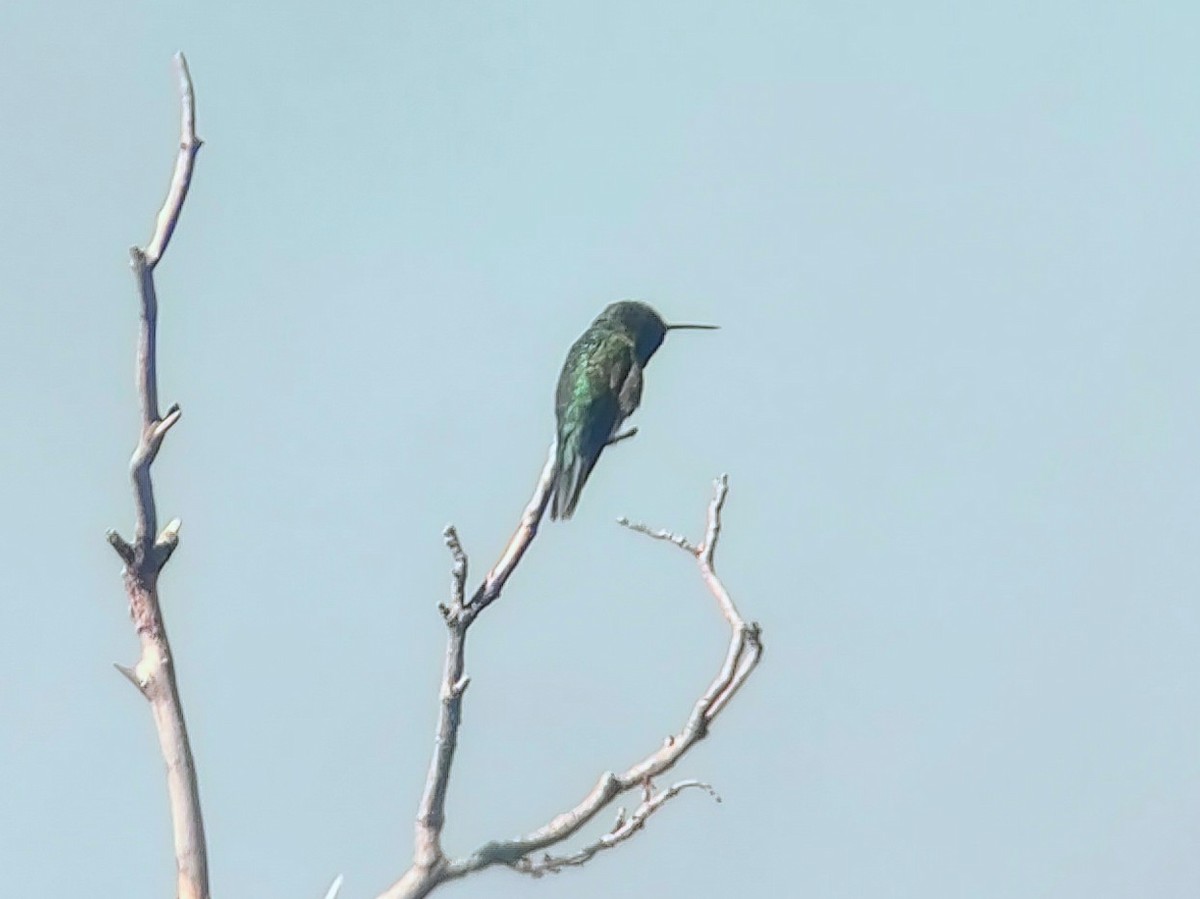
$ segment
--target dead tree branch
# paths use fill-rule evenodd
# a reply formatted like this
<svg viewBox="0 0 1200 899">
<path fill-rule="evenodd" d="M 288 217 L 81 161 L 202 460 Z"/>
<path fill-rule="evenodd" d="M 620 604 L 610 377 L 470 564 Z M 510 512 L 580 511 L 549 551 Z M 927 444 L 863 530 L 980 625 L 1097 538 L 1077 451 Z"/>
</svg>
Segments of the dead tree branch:
<svg viewBox="0 0 1200 899">
<path fill-rule="evenodd" d="M 445 800 L 461 719 L 462 697 L 469 681 L 465 674 L 465 632 L 481 611 L 498 598 L 502 587 L 534 538 L 548 501 L 554 466 L 552 452 L 518 528 L 497 563 L 468 603 L 464 603 L 467 558 L 452 527 L 446 529 L 446 541 L 454 559 L 451 604 L 439 606 L 449 631 L 440 696 L 441 700 L 433 757 L 417 816 L 412 867 L 378 899 L 420 899 L 443 883 L 498 864 L 535 876 L 583 864 L 600 852 L 623 842 L 645 826 L 647 819 L 671 799 L 689 787 L 711 788 L 696 781 L 684 781 L 655 793 L 651 780 L 671 769 L 694 745 L 705 737 L 714 719 L 747 679 L 761 657 L 763 646 L 758 625 L 744 621 L 715 570 L 714 558 L 728 486 L 725 475 L 716 481 L 703 542 L 697 547 L 681 537 L 622 521 L 633 529 L 676 544 L 695 557 L 704 582 L 714 597 L 731 631 L 730 645 L 719 673 L 696 704 L 680 732 L 667 738 L 661 747 L 621 773 L 605 772 L 591 791 L 577 805 L 531 833 L 514 840 L 489 842 L 463 858 L 447 858 L 441 845 Z M 532 857 L 574 835 L 620 795 L 641 787 L 644 798 L 628 817 L 620 813 L 613 828 L 596 841 L 569 855 Z"/>
<path fill-rule="evenodd" d="M 468 614 L 465 624 L 469 625 L 479 613 L 498 598 L 504 586 L 536 536 L 538 528 L 549 501 L 554 471 L 556 453 L 553 444 L 532 496 L 523 513 L 519 524 L 496 563 L 486 576 L 465 608 Z"/>
<path fill-rule="evenodd" d="M 133 668 L 117 666 L 149 702 L 167 770 L 167 781 L 177 867 L 177 899 L 208 899 L 209 890 L 205 841 L 195 769 L 157 589 L 159 575 L 177 545 L 180 522 L 175 518 L 159 533 L 150 468 L 168 432 L 181 418 L 181 408 L 175 403 L 161 416 L 158 402 L 156 336 L 158 303 L 153 272 L 165 253 L 179 219 L 190 186 L 195 158 L 202 142 L 196 134 L 194 89 L 186 60 L 180 52 L 175 58 L 181 102 L 181 129 L 179 149 L 169 190 L 147 248 L 130 248 L 131 265 L 140 297 L 140 332 L 137 353 L 137 386 L 141 411 L 140 434 L 129 466 L 135 499 L 135 533 L 131 543 L 112 530 L 107 538 L 124 563 L 123 577 L 130 604 L 130 612 L 141 646 L 141 657 Z"/>
<path fill-rule="evenodd" d="M 574 852 L 563 856 L 553 856 L 547 853 L 538 860 L 525 856 L 513 866 L 518 871 L 537 877 L 550 873 L 558 873 L 568 867 L 577 867 L 583 865 L 601 851 L 613 848 L 631 837 L 643 828 L 648 818 L 681 792 L 690 788 L 702 789 L 720 803 L 720 798 L 710 785 L 696 780 L 684 780 L 654 794 L 648 782 L 642 800 L 632 813 L 627 816 L 623 808 L 619 809 L 613 827 L 596 840 Z"/>
</svg>

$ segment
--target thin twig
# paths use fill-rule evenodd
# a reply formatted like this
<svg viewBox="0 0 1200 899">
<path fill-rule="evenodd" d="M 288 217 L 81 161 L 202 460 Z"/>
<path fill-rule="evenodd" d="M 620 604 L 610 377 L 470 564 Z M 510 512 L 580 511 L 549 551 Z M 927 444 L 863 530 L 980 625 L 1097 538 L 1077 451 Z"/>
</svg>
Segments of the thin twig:
<svg viewBox="0 0 1200 899">
<path fill-rule="evenodd" d="M 179 219 L 192 177 L 195 156 L 202 142 L 196 135 L 194 90 L 185 58 L 179 53 L 175 58 L 182 108 L 180 148 L 167 197 L 157 219 L 155 230 L 145 250 L 134 247 L 129 252 L 140 299 L 141 321 L 137 355 L 137 385 L 141 415 L 139 438 L 129 466 L 135 497 L 135 539 L 130 543 L 111 530 L 107 538 L 124 563 L 124 579 L 132 617 L 141 645 L 141 656 L 135 667 L 116 667 L 149 701 L 166 768 L 177 868 L 177 899 L 209 899 L 206 847 L 195 768 L 174 672 L 174 663 L 159 602 L 157 586 L 158 576 L 177 545 L 180 522 L 174 518 L 159 534 L 151 468 L 168 431 L 180 420 L 182 412 L 176 403 L 161 417 L 158 408 L 156 337 L 158 303 L 153 272 L 166 250 Z"/>
<path fill-rule="evenodd" d="M 683 536 L 663 529 L 653 529 L 645 524 L 631 521 L 625 517 L 618 517 L 617 523 L 635 532 L 643 534 L 653 539 L 672 543 L 685 551 L 695 555 L 699 549 Z"/>
<path fill-rule="evenodd" d="M 172 237 L 190 186 L 195 158 L 203 142 L 196 134 L 195 98 L 192 80 L 185 56 L 180 51 L 175 57 L 181 104 L 181 134 L 179 152 L 167 197 L 157 219 L 153 235 L 144 252 L 148 266 L 153 269 L 164 254 Z"/>
<path fill-rule="evenodd" d="M 711 785 L 695 780 L 684 780 L 644 799 L 628 817 L 620 813 L 613 828 L 591 843 L 569 854 L 557 856 L 546 853 L 539 860 L 525 856 L 512 866 L 515 870 L 538 878 L 549 873 L 557 873 L 568 867 L 580 867 L 601 852 L 612 848 L 627 840 L 644 827 L 649 817 L 686 789 L 697 788 L 705 791 L 719 803 L 721 799 Z"/>
<path fill-rule="evenodd" d="M 324 899 L 337 899 L 344 881 L 344 876 L 339 874 L 331 884 L 325 895 Z"/>
</svg>

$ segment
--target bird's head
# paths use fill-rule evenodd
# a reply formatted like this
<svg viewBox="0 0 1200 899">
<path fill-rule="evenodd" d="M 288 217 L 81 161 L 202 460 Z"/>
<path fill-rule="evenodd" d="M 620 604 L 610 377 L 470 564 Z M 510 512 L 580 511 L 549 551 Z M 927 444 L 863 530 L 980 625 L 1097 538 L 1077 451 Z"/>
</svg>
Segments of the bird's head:
<svg viewBox="0 0 1200 899">
<path fill-rule="evenodd" d="M 711 330 L 720 326 L 701 324 L 667 324 L 657 312 L 648 304 L 637 301 L 621 301 L 608 305 L 597 321 L 608 321 L 615 327 L 628 332 L 634 340 L 636 357 L 643 366 L 662 344 L 668 330 L 698 329 Z"/>
</svg>

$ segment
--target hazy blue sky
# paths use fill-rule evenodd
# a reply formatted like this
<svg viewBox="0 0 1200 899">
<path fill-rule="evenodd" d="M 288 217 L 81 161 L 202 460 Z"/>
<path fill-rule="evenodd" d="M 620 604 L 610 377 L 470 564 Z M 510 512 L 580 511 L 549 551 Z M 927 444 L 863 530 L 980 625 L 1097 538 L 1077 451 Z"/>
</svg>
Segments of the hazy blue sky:
<svg viewBox="0 0 1200 899">
<path fill-rule="evenodd" d="M 0 553 L 0 855 L 5 895 L 163 899 L 173 875 L 161 764 L 146 707 L 109 664 L 136 658 L 117 562 L 102 534 L 133 519 L 125 467 L 137 430 L 132 368 L 137 308 L 125 248 L 146 240 L 168 178 L 178 130 L 171 53 L 185 49 L 196 81 L 203 148 L 184 220 L 162 268 L 161 395 L 186 411 L 156 466 L 160 516 L 185 522 L 162 588 L 200 770 L 215 897 L 316 898 L 343 871 L 347 899 L 373 896 L 403 870 L 432 735 L 448 564 L 439 531 L 455 521 L 479 573 L 490 564 L 525 502 L 552 432 L 552 385 L 568 345 L 608 301 L 642 297 L 676 320 L 720 322 L 720 333 L 673 335 L 649 368 L 639 437 L 605 455 L 571 524 L 548 526 L 502 600 L 474 629 L 466 716 L 445 841 L 453 853 L 533 828 L 580 797 L 603 769 L 625 767 L 678 727 L 719 663 L 727 633 L 686 557 L 615 526 L 619 514 L 699 534 L 712 477 L 727 470 L 732 483 L 720 569 L 747 616 L 762 621 L 768 648 L 763 667 L 678 774 L 711 780 L 725 803 L 684 795 L 633 842 L 579 870 L 535 883 L 500 869 L 444 890 L 460 897 L 728 896 L 747 893 L 833 897 L 1194 897 L 1200 894 L 1200 389 L 1197 222 L 1200 199 L 1200 8 L 1193 3 L 674 2 L 46 3 L 0 8 L 0 342 L 3 528 Z"/>
</svg>

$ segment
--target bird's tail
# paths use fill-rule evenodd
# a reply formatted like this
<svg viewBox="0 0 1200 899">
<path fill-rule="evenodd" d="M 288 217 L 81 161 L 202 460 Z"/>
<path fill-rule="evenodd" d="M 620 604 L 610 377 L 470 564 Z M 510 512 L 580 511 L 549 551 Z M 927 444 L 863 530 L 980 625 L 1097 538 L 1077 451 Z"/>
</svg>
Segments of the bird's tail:
<svg viewBox="0 0 1200 899">
<path fill-rule="evenodd" d="M 553 520 L 570 519 L 574 512 L 583 487 L 594 464 L 594 460 L 587 459 L 582 451 L 579 429 L 573 429 L 559 435 L 550 514 Z"/>
</svg>

